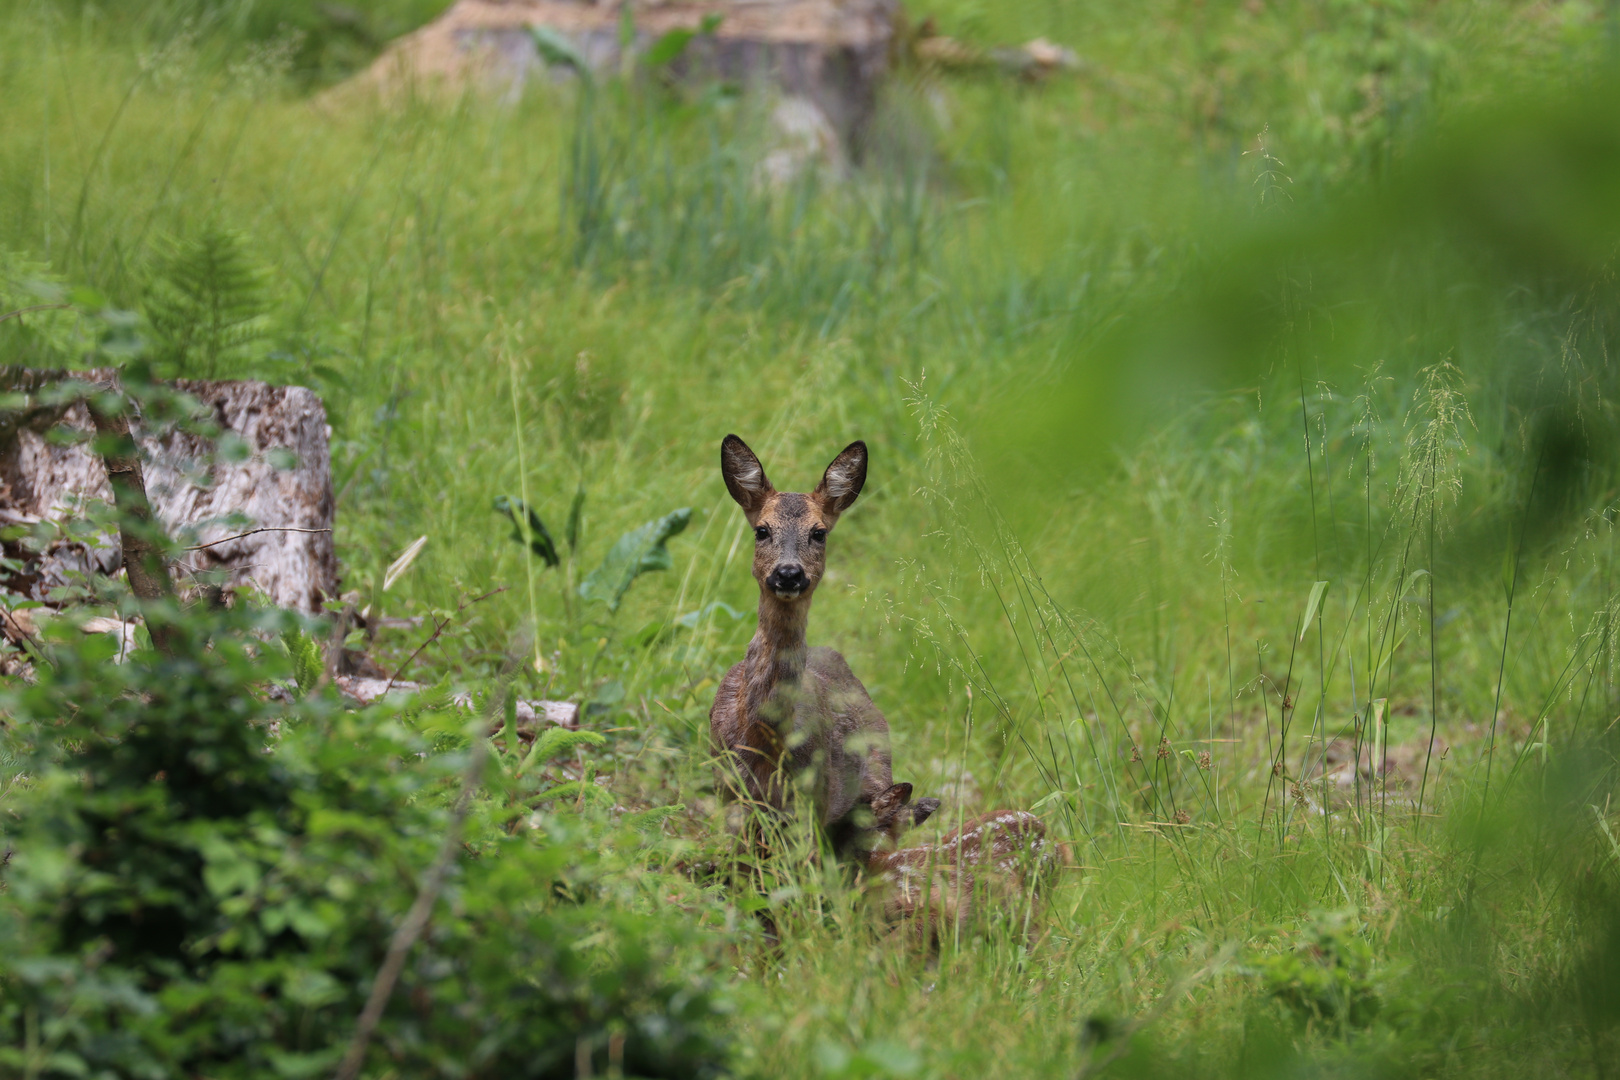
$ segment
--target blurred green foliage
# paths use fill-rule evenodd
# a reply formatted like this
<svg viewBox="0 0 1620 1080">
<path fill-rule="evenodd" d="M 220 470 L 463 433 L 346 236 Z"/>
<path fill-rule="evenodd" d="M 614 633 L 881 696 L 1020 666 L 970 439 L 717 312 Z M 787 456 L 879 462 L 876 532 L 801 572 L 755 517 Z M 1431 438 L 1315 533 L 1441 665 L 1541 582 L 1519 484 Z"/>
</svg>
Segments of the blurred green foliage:
<svg viewBox="0 0 1620 1080">
<path fill-rule="evenodd" d="M 67 632 L 49 644 L 37 684 L 5 692 L 8 804 L 6 902 L 0 910 L 0 1019 L 5 1067 L 14 1075 L 305 1076 L 333 1069 L 389 940 L 445 827 L 446 788 L 464 765 L 465 753 L 432 754 L 405 717 L 380 708 L 352 712 L 321 692 L 290 706 L 264 696 L 269 682 L 292 673 L 261 638 L 291 631 L 288 616 L 243 611 L 186 613 L 173 658 L 143 650 L 115 665 L 108 637 Z M 726 1053 L 715 1023 L 723 1004 L 701 972 L 704 949 L 682 916 L 608 903 L 625 861 L 561 820 L 511 837 L 492 820 L 480 832 L 396 991 L 373 1052 L 396 1069 L 466 1075 L 573 1077 L 580 1053 L 618 1062 L 639 1076 L 691 1077 L 719 1070 Z"/>
<path fill-rule="evenodd" d="M 985 423 L 984 443 L 1021 467 L 1044 460 L 1050 473 L 1096 460 L 1136 429 L 1197 399 L 1292 375 L 1299 385 L 1366 383 L 1376 377 L 1415 382 L 1415 372 L 1450 364 L 1487 389 L 1474 408 L 1486 444 L 1517 444 L 1509 458 L 1518 493 L 1541 487 L 1532 518 L 1555 533 L 1559 514 L 1575 513 L 1613 484 L 1617 440 L 1611 355 L 1620 318 L 1610 285 L 1620 234 L 1614 195 L 1620 186 L 1620 94 L 1610 73 L 1463 116 L 1429 131 L 1369 186 L 1358 177 L 1311 197 L 1212 227 L 1179 278 L 1173 301 L 1156 296 L 1128 306 L 1107 329 L 1077 349 L 1061 379 L 1033 394 L 1010 397 Z"/>
<path fill-rule="evenodd" d="M 1296 1013 L 1302 1021 L 1315 1021 L 1339 1028 L 1367 1026 L 1378 1013 L 1381 1005 L 1373 949 L 1363 936 L 1355 912 L 1322 913 L 1313 918 L 1290 950 L 1256 960 L 1252 966 L 1265 991 Z"/>
<path fill-rule="evenodd" d="M 234 57 L 247 71 L 255 67 L 286 75 L 303 87 L 326 85 L 340 79 L 369 63 L 392 39 L 420 26 L 449 7 L 447 0 L 125 0 L 111 5 L 91 0 L 65 0 L 52 8 L 85 25 L 106 24 L 148 40 L 169 40 L 177 34 L 216 48 L 222 44 L 245 46 Z"/>
</svg>

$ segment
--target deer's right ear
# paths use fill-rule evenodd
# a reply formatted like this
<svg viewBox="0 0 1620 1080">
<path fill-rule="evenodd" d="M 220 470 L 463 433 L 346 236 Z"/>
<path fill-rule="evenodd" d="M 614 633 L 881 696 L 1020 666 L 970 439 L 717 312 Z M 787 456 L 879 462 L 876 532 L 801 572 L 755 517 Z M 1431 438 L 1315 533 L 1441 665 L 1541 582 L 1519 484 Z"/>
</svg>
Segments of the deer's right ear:
<svg viewBox="0 0 1620 1080">
<path fill-rule="evenodd" d="M 728 434 L 722 442 L 721 453 L 722 474 L 730 495 L 742 508 L 751 521 L 763 509 L 766 499 L 775 492 L 757 457 L 736 434 Z"/>
<path fill-rule="evenodd" d="M 910 800 L 913 790 L 913 784 L 903 782 L 895 784 L 872 798 L 871 807 L 874 814 L 880 821 L 885 821 L 895 816 Z"/>
</svg>

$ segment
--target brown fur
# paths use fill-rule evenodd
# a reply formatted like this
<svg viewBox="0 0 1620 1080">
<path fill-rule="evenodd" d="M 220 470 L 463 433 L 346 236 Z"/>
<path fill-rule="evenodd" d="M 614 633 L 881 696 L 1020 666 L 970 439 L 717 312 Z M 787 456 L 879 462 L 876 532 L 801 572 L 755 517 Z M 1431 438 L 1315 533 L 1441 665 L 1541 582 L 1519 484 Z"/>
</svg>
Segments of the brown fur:
<svg viewBox="0 0 1620 1080">
<path fill-rule="evenodd" d="M 806 778 L 818 820 L 842 855 L 858 852 L 897 837 L 906 825 L 924 819 L 939 805 L 936 799 L 910 804 L 911 784 L 893 784 L 887 721 L 840 654 L 831 648 L 809 648 L 805 636 L 811 600 L 825 570 L 826 538 L 864 486 L 867 462 L 866 444 L 854 442 L 832 461 L 814 493 L 776 492 L 752 451 L 733 434 L 722 443 L 722 475 L 756 533 L 753 573 L 760 586 L 758 628 L 743 659 L 722 680 L 709 715 L 714 746 L 729 756 L 744 790 L 732 793 L 771 812 L 786 813 L 794 803 L 796 782 Z"/>
</svg>

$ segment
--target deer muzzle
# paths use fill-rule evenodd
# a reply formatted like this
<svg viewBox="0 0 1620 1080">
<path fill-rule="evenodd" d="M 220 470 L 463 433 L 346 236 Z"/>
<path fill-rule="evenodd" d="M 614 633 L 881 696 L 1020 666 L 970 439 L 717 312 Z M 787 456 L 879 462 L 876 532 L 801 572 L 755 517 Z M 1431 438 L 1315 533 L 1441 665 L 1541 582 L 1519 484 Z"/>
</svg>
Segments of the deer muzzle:
<svg viewBox="0 0 1620 1080">
<path fill-rule="evenodd" d="M 809 585 L 809 580 L 802 567 L 796 564 L 783 564 L 774 568 L 765 580 L 765 584 L 780 600 L 795 600 Z"/>
</svg>

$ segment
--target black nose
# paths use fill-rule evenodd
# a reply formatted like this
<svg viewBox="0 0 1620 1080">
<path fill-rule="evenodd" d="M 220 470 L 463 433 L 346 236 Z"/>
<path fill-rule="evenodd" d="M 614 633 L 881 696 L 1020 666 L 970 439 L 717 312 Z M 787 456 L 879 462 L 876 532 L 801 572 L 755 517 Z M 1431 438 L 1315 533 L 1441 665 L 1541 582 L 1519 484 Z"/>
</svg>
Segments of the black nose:
<svg viewBox="0 0 1620 1080">
<path fill-rule="evenodd" d="M 802 567 L 795 564 L 777 566 L 768 577 L 765 584 L 773 590 L 786 591 L 799 591 L 805 588 L 808 583 L 807 577 Z"/>
</svg>

